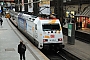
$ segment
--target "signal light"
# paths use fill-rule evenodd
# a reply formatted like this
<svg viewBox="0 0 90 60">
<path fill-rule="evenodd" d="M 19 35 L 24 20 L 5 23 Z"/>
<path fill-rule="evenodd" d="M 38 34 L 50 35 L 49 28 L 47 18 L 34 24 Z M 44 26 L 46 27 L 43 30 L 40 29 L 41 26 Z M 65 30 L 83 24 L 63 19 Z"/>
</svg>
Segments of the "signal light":
<svg viewBox="0 0 90 60">
<path fill-rule="evenodd" d="M 48 33 L 50 33 L 49 31 Z"/>
<path fill-rule="evenodd" d="M 49 40 L 47 39 L 43 39 L 43 42 L 47 42 Z"/>
<path fill-rule="evenodd" d="M 56 34 L 56 31 L 55 32 Z"/>
<path fill-rule="evenodd" d="M 62 41 L 62 38 L 59 38 L 58 41 Z"/>
</svg>

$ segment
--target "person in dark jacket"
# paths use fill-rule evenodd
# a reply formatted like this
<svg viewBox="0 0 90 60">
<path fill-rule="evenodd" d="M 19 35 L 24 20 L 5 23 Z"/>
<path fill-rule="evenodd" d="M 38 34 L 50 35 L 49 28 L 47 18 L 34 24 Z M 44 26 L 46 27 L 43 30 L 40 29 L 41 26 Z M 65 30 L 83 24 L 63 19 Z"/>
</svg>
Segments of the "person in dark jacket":
<svg viewBox="0 0 90 60">
<path fill-rule="evenodd" d="M 2 27 L 2 25 L 3 21 L 1 17 L 0 18 L 0 23 Z"/>
<path fill-rule="evenodd" d="M 18 52 L 20 55 L 20 60 L 22 60 L 22 55 L 24 60 L 25 60 L 25 55 L 26 47 L 24 43 L 23 45 L 23 41 L 20 41 L 20 44 L 18 46 Z"/>
</svg>

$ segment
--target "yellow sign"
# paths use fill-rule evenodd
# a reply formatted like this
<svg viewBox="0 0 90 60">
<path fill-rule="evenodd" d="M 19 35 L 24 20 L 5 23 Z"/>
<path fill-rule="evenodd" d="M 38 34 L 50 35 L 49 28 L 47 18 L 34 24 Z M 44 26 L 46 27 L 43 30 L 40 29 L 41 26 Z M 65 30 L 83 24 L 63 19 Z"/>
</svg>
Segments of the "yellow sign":
<svg viewBox="0 0 90 60">
<path fill-rule="evenodd" d="M 50 5 L 50 0 L 40 0 L 43 2 L 40 2 L 39 6 L 46 5 Z"/>
<path fill-rule="evenodd" d="M 53 24 L 56 22 L 56 18 L 55 20 L 52 20 L 48 23 Z"/>
<path fill-rule="evenodd" d="M 51 38 L 48 36 L 44 36 L 44 38 Z"/>
<path fill-rule="evenodd" d="M 10 14 L 8 13 L 6 13 L 5 18 L 10 18 Z"/>
</svg>

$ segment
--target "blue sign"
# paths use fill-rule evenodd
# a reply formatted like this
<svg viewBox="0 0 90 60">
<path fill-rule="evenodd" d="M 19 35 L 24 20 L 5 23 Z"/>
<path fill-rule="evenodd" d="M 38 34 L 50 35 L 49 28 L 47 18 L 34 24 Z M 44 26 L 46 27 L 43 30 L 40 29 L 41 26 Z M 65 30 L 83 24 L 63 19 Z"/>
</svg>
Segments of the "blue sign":
<svg viewBox="0 0 90 60">
<path fill-rule="evenodd" d="M 0 14 L 2 11 L 3 10 L 0 10 Z"/>
</svg>

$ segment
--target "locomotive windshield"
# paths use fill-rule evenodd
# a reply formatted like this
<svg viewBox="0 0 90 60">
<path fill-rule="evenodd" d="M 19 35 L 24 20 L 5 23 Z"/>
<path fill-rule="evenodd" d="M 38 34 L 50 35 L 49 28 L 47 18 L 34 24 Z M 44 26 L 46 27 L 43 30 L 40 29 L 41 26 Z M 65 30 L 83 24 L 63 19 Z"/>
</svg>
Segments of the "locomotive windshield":
<svg viewBox="0 0 90 60">
<path fill-rule="evenodd" d="M 43 30 L 43 31 L 47 31 L 56 30 L 60 30 L 60 25 L 58 24 L 44 24 L 43 26 L 42 24 Z"/>
</svg>

